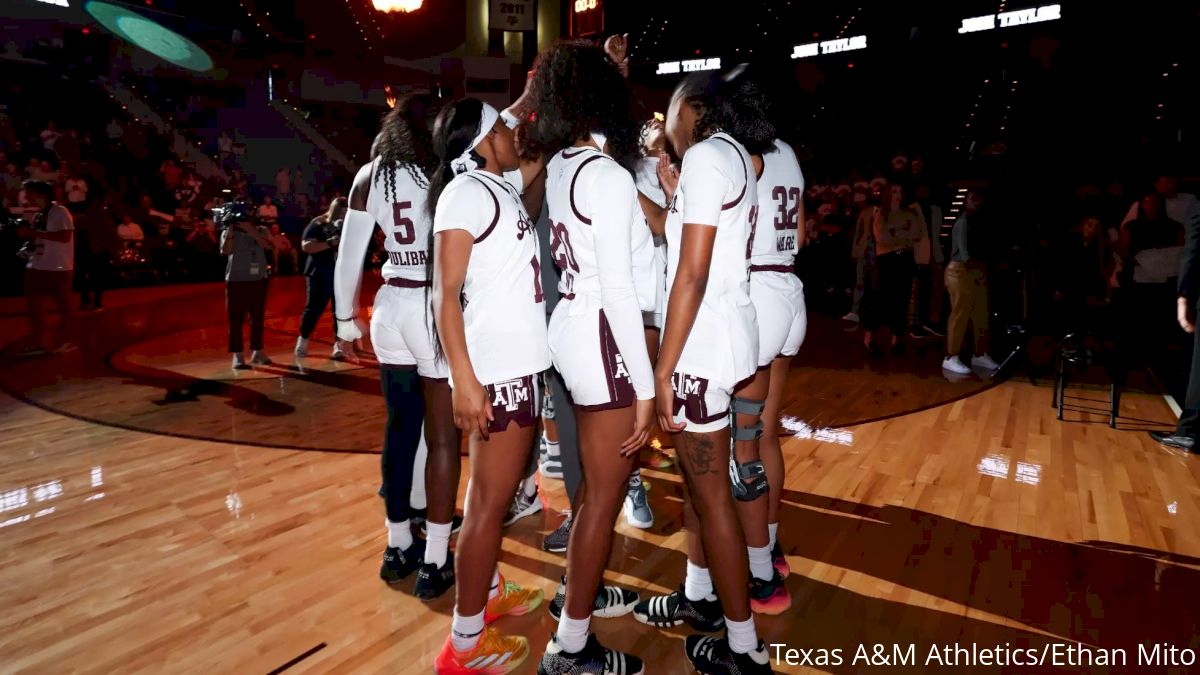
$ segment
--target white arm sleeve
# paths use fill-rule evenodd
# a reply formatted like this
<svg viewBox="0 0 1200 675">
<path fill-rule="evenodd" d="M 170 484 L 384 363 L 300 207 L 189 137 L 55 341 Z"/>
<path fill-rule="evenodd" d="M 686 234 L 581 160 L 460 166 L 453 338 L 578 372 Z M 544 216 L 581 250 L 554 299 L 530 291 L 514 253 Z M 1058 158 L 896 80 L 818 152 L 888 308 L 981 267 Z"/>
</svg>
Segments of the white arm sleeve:
<svg viewBox="0 0 1200 675">
<path fill-rule="evenodd" d="M 622 354 L 638 400 L 654 399 L 653 373 L 646 347 L 642 316 L 634 284 L 632 269 L 632 231 L 636 194 L 632 178 L 624 169 L 614 163 L 604 162 L 591 170 L 591 181 L 586 191 L 592 222 L 601 290 L 601 304 L 618 350 Z"/>
<path fill-rule="evenodd" d="M 356 316 L 359 308 L 358 294 L 362 273 L 364 259 L 375 226 L 374 219 L 367 212 L 353 209 L 349 209 L 343 223 L 341 238 L 336 260 L 334 279 L 334 299 L 338 319 L 337 326 L 338 338 L 349 341 L 362 337 L 361 330 L 355 322 L 350 319 Z"/>
</svg>

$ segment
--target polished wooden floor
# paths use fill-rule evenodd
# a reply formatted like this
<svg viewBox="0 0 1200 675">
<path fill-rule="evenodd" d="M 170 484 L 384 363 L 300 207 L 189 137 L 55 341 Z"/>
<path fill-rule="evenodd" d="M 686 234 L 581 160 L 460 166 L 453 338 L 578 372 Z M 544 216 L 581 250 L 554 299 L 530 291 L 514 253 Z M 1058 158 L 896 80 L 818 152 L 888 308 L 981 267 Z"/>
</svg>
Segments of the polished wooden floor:
<svg viewBox="0 0 1200 675">
<path fill-rule="evenodd" d="M 377 453 L 383 413 L 374 368 L 330 363 L 316 348 L 303 365 L 287 359 L 303 294 L 297 279 L 283 279 L 273 288 L 268 345 L 280 364 L 235 376 L 226 365 L 219 286 L 114 292 L 105 311 L 84 316 L 82 350 L 32 362 L 0 357 L 0 672 L 59 672 L 427 673 L 448 628 L 451 599 L 424 605 L 376 577 L 383 540 Z M 994 386 L 977 378 L 951 383 L 941 377 L 936 353 L 867 364 L 842 324 L 815 321 L 789 383 L 781 425 L 795 434 L 784 443 L 789 471 L 781 531 L 793 572 L 788 583 L 795 607 L 783 616 L 757 619 L 763 638 L 796 649 L 842 649 L 843 664 L 812 667 L 777 664 L 779 672 L 862 672 L 881 669 L 851 662 L 858 645 L 915 644 L 920 672 L 930 645 L 1005 645 L 1039 650 L 1052 643 L 1131 649 L 1128 668 L 1064 668 L 1076 672 L 1134 672 L 1141 642 L 1200 649 L 1200 458 L 1166 451 L 1140 431 L 1168 426 L 1174 418 L 1159 395 L 1133 392 L 1124 397 L 1120 430 L 1087 410 L 1103 408 L 1103 392 L 1075 388 L 1067 421 L 1055 421 L 1048 388 L 1017 379 Z M 646 533 L 618 523 L 608 579 L 646 593 L 666 592 L 680 583 L 683 567 L 679 477 L 672 471 L 647 471 L 656 526 Z M 509 578 L 553 592 L 564 558 L 540 551 L 540 540 L 561 518 L 552 511 L 521 521 L 503 541 L 502 567 Z M 593 622 L 605 643 L 643 655 L 651 673 L 686 673 L 681 630 L 653 631 L 627 617 Z M 541 646 L 554 628 L 542 611 L 499 624 Z M 12 343 L 24 332 L 18 301 L 0 302 L 0 331 Z M 944 672 L 1032 672 L 1037 668 L 946 667 Z M 547 499 L 554 509 L 566 506 L 559 483 L 547 482 Z"/>
</svg>

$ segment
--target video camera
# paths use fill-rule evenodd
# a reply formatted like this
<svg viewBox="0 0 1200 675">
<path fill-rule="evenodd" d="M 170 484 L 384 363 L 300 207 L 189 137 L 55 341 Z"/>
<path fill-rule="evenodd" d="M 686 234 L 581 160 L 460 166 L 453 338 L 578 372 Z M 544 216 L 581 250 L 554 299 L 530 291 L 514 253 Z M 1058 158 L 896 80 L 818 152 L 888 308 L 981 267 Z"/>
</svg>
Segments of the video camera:
<svg viewBox="0 0 1200 675">
<path fill-rule="evenodd" d="M 15 215 L 10 215 L 4 218 L 0 218 L 0 234 L 5 234 L 9 232 L 15 232 L 23 228 L 27 228 L 32 227 L 32 223 L 25 218 Z M 16 252 L 17 257 L 27 260 L 32 257 L 36 245 L 31 241 L 20 241 L 21 245 Z"/>
<path fill-rule="evenodd" d="M 243 222 L 251 222 L 255 208 L 246 200 L 238 199 L 213 208 L 212 211 L 214 224 L 218 230 Z"/>
</svg>

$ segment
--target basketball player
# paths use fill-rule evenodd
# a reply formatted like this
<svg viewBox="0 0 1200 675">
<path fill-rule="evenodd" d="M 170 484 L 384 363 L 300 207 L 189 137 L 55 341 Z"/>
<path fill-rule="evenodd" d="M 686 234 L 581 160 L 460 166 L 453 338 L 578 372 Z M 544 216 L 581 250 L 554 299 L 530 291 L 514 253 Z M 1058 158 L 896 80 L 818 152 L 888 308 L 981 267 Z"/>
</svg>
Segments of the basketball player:
<svg viewBox="0 0 1200 675">
<path fill-rule="evenodd" d="M 382 269 L 384 284 L 376 294 L 370 328 L 372 343 L 380 366 L 387 421 L 382 457 L 383 490 L 386 504 L 388 541 L 380 574 L 389 584 L 399 583 L 420 567 L 413 592 L 426 601 L 444 594 L 454 583 L 453 557 L 448 551 L 460 472 L 459 435 L 453 420 L 447 365 L 437 360 L 427 314 L 427 271 L 430 222 L 426 206 L 429 183 L 426 174 L 436 167 L 430 132 L 436 100 L 415 94 L 401 100 L 385 117 L 373 148 L 373 160 L 359 170 L 352 187 L 335 272 L 335 307 L 347 308 L 338 318 L 338 338 L 349 342 L 362 336 L 357 316 L 357 296 L 364 258 L 376 224 L 382 232 L 388 257 Z M 409 499 L 414 482 L 414 467 L 424 465 L 424 473 L 415 479 L 427 487 L 426 541 L 414 540 L 410 522 L 417 513 Z M 419 458 L 422 417 L 427 458 Z"/>
<path fill-rule="evenodd" d="M 791 361 L 804 339 L 807 325 L 803 286 L 794 271 L 795 257 L 802 238 L 804 179 L 792 147 L 777 138 L 761 149 L 748 147 L 758 179 L 759 218 L 751 244 L 750 271 L 750 295 L 758 317 L 759 341 L 759 367 L 753 379 L 735 393 L 734 410 L 744 418 L 736 425 L 749 428 L 749 435 L 736 437 L 735 458 L 741 485 L 735 484 L 739 510 L 747 540 L 751 574 L 751 605 L 756 613 L 780 614 L 792 605 L 783 581 L 790 571 L 777 540 L 778 516 L 784 479 L 784 466 L 777 431 L 780 399 Z M 750 486 L 757 484 L 767 489 L 765 504 L 762 490 Z"/>
<path fill-rule="evenodd" d="M 439 341 L 449 368 L 455 424 L 469 435 L 470 469 L 465 522 L 458 541 L 456 602 L 451 632 L 435 662 L 436 673 L 509 673 L 527 658 L 530 646 L 524 637 L 502 636 L 489 624 L 501 616 L 527 614 L 542 602 L 541 590 L 527 590 L 500 578 L 497 562 L 503 521 L 530 453 L 538 415 L 538 374 L 550 366 L 536 232 L 514 183 L 527 184 L 542 168 L 534 162 L 523 165 L 514 146 L 514 133 L 493 107 L 477 99 L 466 98 L 449 105 L 439 115 L 433 131 L 433 146 L 440 163 L 432 178 L 429 198 L 434 232 L 433 311 Z"/>
<path fill-rule="evenodd" d="M 656 406 L 661 427 L 672 434 L 687 488 L 685 516 L 689 537 L 688 575 L 682 591 L 640 602 L 635 611 L 636 619 L 662 627 L 687 621 L 699 630 L 712 632 L 725 625 L 726 638 L 692 635 L 685 640 L 685 655 L 698 671 L 712 675 L 770 672 L 768 654 L 756 631 L 748 597 L 748 562 L 744 539 L 733 502 L 727 468 L 730 454 L 730 400 L 736 384 L 756 373 L 758 340 L 755 311 L 749 296 L 748 265 L 750 236 L 757 209 L 757 185 L 750 157 L 738 138 L 756 142 L 774 137 L 774 128 L 764 128 L 760 113 L 738 97 L 726 95 L 726 77 L 694 76 L 685 79 L 673 94 L 666 122 L 667 137 L 683 162 L 666 219 L 668 304 L 656 372 Z M 712 564 L 713 574 L 697 563 Z"/>
<path fill-rule="evenodd" d="M 562 297 L 549 323 L 549 343 L 552 361 L 565 382 L 575 409 L 583 474 L 567 551 L 567 574 L 550 608 L 559 623 L 539 665 L 539 675 L 571 675 L 578 673 L 637 675 L 644 670 L 640 659 L 604 647 L 589 630 L 591 617 L 621 616 L 632 611 L 638 599 L 634 592 L 601 586 L 613 532 L 637 454 L 648 438 L 654 407 L 653 377 L 642 326 L 642 307 L 634 283 L 634 255 L 640 253 L 648 267 L 653 255 L 649 231 L 643 225 L 632 174 L 613 158 L 635 159 L 637 136 L 624 79 L 602 50 L 589 44 L 573 43 L 554 47 L 543 55 L 534 82 L 536 118 L 529 127 L 528 142 L 535 150 L 553 154 L 547 165 L 546 192 L 552 236 L 551 253 L 561 274 L 558 287 Z M 653 307 L 652 292 L 645 307 Z M 639 248 L 634 237 L 645 239 Z"/>
</svg>

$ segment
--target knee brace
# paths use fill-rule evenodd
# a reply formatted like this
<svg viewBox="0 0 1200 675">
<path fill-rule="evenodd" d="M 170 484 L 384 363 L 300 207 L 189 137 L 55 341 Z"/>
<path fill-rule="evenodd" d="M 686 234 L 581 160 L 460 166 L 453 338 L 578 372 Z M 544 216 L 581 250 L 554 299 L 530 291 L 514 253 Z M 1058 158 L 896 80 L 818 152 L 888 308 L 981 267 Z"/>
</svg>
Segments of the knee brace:
<svg viewBox="0 0 1200 675">
<path fill-rule="evenodd" d="M 738 463 L 733 448 L 738 441 L 751 441 L 759 439 L 763 433 L 763 424 L 761 419 L 752 425 L 740 426 L 737 421 L 737 415 L 742 414 L 760 416 L 765 406 L 765 402 L 740 398 L 735 396 L 732 400 L 731 415 L 730 477 L 733 496 L 740 501 L 751 502 L 768 493 L 768 485 L 764 466 L 760 460 L 743 463 Z"/>
</svg>

